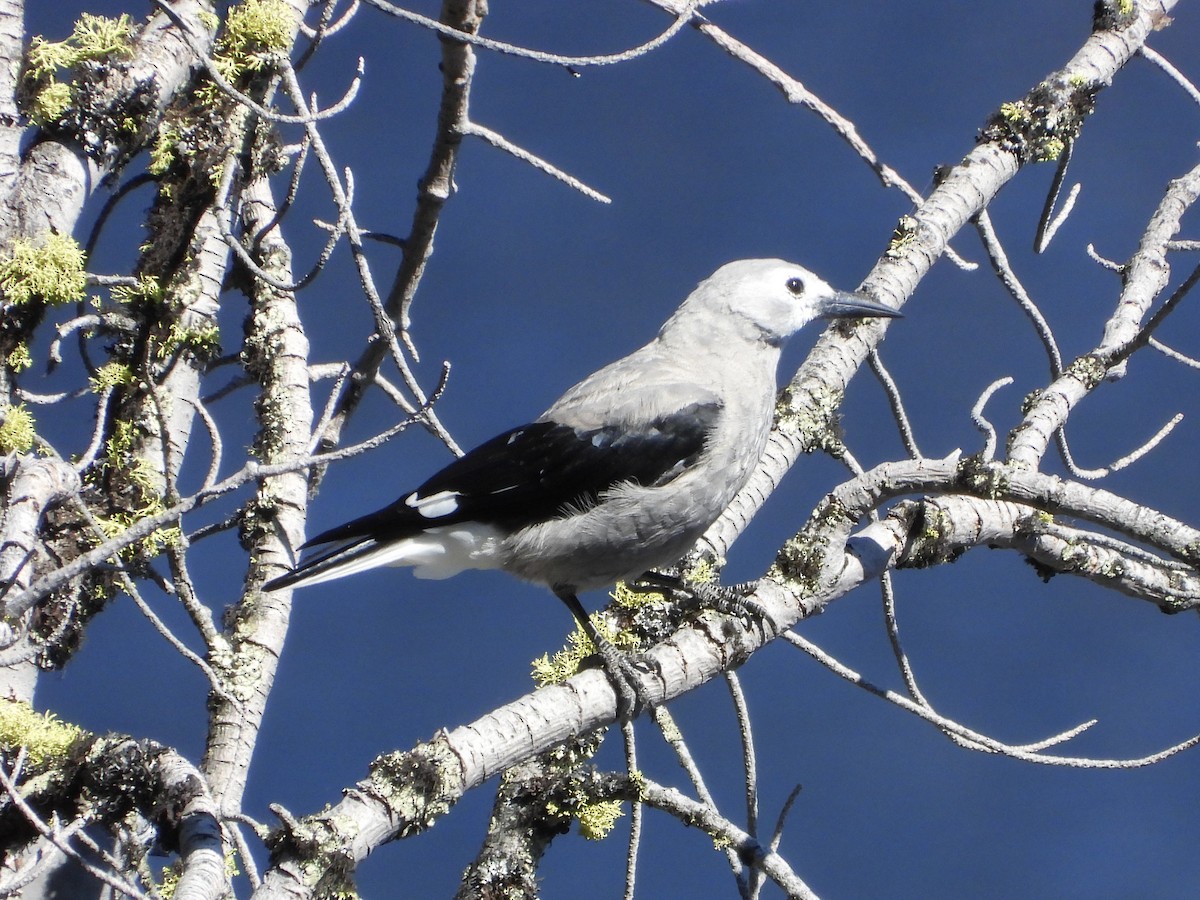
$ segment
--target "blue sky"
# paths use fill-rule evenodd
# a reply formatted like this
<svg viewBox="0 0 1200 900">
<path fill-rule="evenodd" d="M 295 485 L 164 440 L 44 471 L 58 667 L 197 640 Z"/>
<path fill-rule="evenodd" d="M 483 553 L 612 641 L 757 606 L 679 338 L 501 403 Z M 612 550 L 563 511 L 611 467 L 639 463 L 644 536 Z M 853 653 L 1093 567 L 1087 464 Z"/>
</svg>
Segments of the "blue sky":
<svg viewBox="0 0 1200 900">
<path fill-rule="evenodd" d="M 627 64 L 578 71 L 481 53 L 473 93 L 473 118 L 614 198 L 602 206 L 480 141 L 467 141 L 412 319 L 428 386 L 445 358 L 454 366 L 438 413 L 464 447 L 538 415 L 569 384 L 645 341 L 695 283 L 731 258 L 776 256 L 794 259 L 849 289 L 867 273 L 910 201 L 880 183 L 829 128 L 694 32 L 687 30 L 655 53 Z M 779 644 L 763 651 L 741 670 L 757 729 L 764 822 L 771 822 L 793 784 L 804 784 L 780 849 L 821 897 L 1189 897 L 1200 877 L 1200 756 L 1193 752 L 1138 772 L 1070 771 L 971 753 Z M 374 756 L 468 721 L 529 690 L 528 660 L 559 646 L 571 620 L 550 593 L 489 572 L 431 584 L 391 570 L 301 591 L 247 792 L 247 812 L 266 821 L 273 801 L 303 815 L 337 799 Z M 1095 717 L 1100 723 L 1064 751 L 1099 757 L 1137 757 L 1200 732 L 1196 679 L 1197 622 L 1059 576 L 1046 585 L 1014 554 L 977 549 L 954 564 L 897 577 L 902 634 L 928 694 L 941 711 L 1007 742 L 1031 742 Z M 990 112 L 1063 64 L 1088 35 L 1092 3 L 738 1 L 710 6 L 705 14 L 850 117 L 883 160 L 924 191 L 936 166 L 961 159 Z M 1044 256 L 1027 251 L 1053 169 L 1031 166 L 1006 187 L 989 210 L 1016 266 L 1055 328 L 1067 360 L 1095 346 L 1117 296 L 1118 281 L 1085 258 L 1086 244 L 1119 261 L 1129 256 L 1167 181 L 1194 166 L 1200 110 L 1146 62 L 1134 59 L 1089 119 L 1069 177 L 1084 184 L 1077 209 Z M 893 326 L 881 352 L 905 394 L 923 452 L 932 457 L 982 446 L 968 412 L 982 390 L 1000 376 L 1016 378 L 987 408 L 1002 433 L 1020 420 L 1020 399 L 1048 377 L 1036 337 L 991 274 L 974 233 L 962 232 L 954 247 L 983 266 L 968 274 L 941 260 Z M 432 136 L 439 84 L 437 40 L 422 30 L 367 9 L 326 44 L 303 77 L 327 104 L 343 92 L 361 55 L 367 70 L 358 101 L 324 132 L 337 164 L 355 169 L 358 221 L 375 230 L 404 234 Z M 198 759 L 203 748 L 205 683 L 122 601 L 98 617 L 77 660 L 39 688 L 39 704 L 87 727 L 157 738 Z M 1147 355 L 1081 407 L 1069 428 L 1081 465 L 1102 466 L 1140 443 L 1178 410 L 1188 416 L 1163 447 L 1103 486 L 1196 523 L 1197 374 Z M 633 46 L 665 27 L 666 17 L 643 3 L 530 1 L 492 5 L 486 35 L 560 53 L 602 53 Z M 424 836 L 379 849 L 359 871 L 365 898 L 450 896 L 481 838 L 492 796 L 485 785 Z M 427 435 L 414 431 L 330 471 L 310 512 L 314 532 L 387 503 L 449 458 Z M 726 865 L 705 836 L 651 813 L 640 870 L 641 897 L 734 897 Z M 821 496 L 846 476 L 829 459 L 804 458 L 731 553 L 727 582 L 759 575 Z M 344 246 L 299 303 L 318 362 L 353 357 L 372 324 Z M 901 687 L 883 629 L 877 589 L 866 586 L 798 629 L 877 683 Z M 736 732 L 724 688 L 715 683 L 672 706 L 715 794 L 735 819 L 741 800 Z M 623 838 L 595 844 L 567 836 L 556 841 L 542 870 L 544 897 L 613 898 L 621 891 Z M 865 371 L 853 384 L 845 408 L 846 442 L 865 465 L 904 456 L 879 388 Z M 193 564 L 203 594 L 218 609 L 236 599 L 246 561 L 231 534 L 198 546 Z M 325 239 L 307 220 L 335 216 L 313 169 L 287 230 L 303 272 Z M 1153 45 L 1196 78 L 1197 12 L 1184 3 Z M 118 3 L 30 4 L 30 31 L 62 38 L 79 8 L 110 13 L 130 8 Z M 101 242 L 95 265 L 117 273 L 131 266 L 141 232 L 113 227 Z M 640 742 L 646 770 L 663 781 L 683 782 L 649 730 Z M 378 399 L 366 404 L 350 432 L 362 437 L 395 422 L 395 411 Z M 245 390 L 218 412 L 230 435 L 248 434 L 251 396 Z M 1197 316 L 1185 308 L 1162 338 L 1196 354 Z M 232 294 L 222 318 L 226 353 L 236 347 L 246 303 Z M 377 279 L 388 284 L 398 255 L 385 245 L 371 251 Z M 797 365 L 814 336 L 802 333 L 785 357 L 784 374 Z M 154 604 L 186 637 L 186 619 L 160 596 Z M 620 766 L 612 741 L 601 762 Z M 150 199 L 130 203 L 130 223 Z"/>
</svg>

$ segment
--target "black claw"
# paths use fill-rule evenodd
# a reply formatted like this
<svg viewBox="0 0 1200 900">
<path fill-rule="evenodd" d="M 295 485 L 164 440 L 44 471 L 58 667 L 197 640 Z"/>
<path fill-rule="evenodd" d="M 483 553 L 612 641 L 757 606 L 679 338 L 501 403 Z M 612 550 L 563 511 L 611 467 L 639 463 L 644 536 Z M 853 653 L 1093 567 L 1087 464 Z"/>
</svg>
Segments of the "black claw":
<svg viewBox="0 0 1200 900">
<path fill-rule="evenodd" d="M 613 645 L 606 637 L 598 632 L 573 592 L 566 589 L 556 589 L 555 593 L 566 605 L 596 648 L 596 653 L 607 674 L 616 694 L 618 721 L 629 722 L 652 704 L 641 682 L 642 676 L 654 673 L 655 669 L 645 657 L 626 654 Z"/>
<path fill-rule="evenodd" d="M 765 607 L 752 598 L 758 584 L 751 582 L 728 586 L 706 582 L 685 582 L 676 576 L 655 572 L 648 572 L 639 579 L 647 584 L 681 591 L 687 594 L 702 607 L 746 619 L 756 619 L 761 622 L 773 622 Z"/>
</svg>

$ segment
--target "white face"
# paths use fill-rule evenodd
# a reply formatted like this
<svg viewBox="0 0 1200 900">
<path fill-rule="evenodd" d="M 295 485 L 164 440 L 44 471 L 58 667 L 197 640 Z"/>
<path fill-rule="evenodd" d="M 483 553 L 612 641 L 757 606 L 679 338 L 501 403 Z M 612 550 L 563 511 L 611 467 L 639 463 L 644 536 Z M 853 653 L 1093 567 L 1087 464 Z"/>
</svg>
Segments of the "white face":
<svg viewBox="0 0 1200 900">
<path fill-rule="evenodd" d="M 833 300 L 839 293 L 817 275 L 798 265 L 781 260 L 741 260 L 724 265 L 701 286 L 713 303 L 748 319 L 765 332 L 779 340 L 785 339 L 822 314 L 826 303 Z"/>
<path fill-rule="evenodd" d="M 780 343 L 816 318 L 851 317 L 892 317 L 900 314 L 864 295 L 836 290 L 814 273 L 797 264 L 775 259 L 741 260 L 726 264 L 698 287 L 695 295 L 697 302 L 713 312 L 740 317 L 751 322 L 772 343 Z"/>
</svg>

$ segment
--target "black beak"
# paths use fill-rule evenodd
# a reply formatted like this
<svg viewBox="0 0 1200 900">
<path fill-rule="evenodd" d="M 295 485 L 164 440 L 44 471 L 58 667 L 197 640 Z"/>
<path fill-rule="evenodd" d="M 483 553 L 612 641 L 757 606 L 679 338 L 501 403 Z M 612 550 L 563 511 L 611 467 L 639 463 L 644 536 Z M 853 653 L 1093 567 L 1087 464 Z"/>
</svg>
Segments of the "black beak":
<svg viewBox="0 0 1200 900">
<path fill-rule="evenodd" d="M 902 313 L 877 301 L 862 293 L 838 292 L 831 297 L 821 302 L 819 316 L 823 318 L 875 317 L 894 318 L 902 317 Z"/>
</svg>

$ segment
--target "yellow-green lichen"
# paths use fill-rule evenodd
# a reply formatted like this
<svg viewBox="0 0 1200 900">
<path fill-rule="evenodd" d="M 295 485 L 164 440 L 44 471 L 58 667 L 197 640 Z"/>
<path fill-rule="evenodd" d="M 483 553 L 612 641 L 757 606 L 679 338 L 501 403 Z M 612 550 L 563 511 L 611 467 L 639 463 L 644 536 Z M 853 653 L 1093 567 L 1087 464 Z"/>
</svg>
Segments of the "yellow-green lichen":
<svg viewBox="0 0 1200 900">
<path fill-rule="evenodd" d="M 1051 80 L 1038 85 L 1020 100 L 1003 103 L 980 132 L 979 140 L 997 145 L 1017 155 L 1022 162 L 1040 162 L 1058 160 L 1078 134 L 1084 121 L 1093 109 L 1096 89 L 1083 78 L 1069 76 L 1060 80 Z"/>
<path fill-rule="evenodd" d="M 559 684 L 578 673 L 583 660 L 597 653 L 594 644 L 577 624 L 575 629 L 569 634 L 565 647 L 552 655 L 544 654 L 532 662 L 532 678 L 539 687 L 554 684 Z M 635 652 L 639 647 L 638 638 L 633 634 L 617 630 L 603 612 L 596 612 L 589 617 L 599 633 L 619 649 Z"/>
<path fill-rule="evenodd" d="M 70 84 L 54 81 L 35 93 L 31 99 L 28 108 L 28 112 L 30 119 L 35 126 L 42 127 L 60 121 L 70 107 L 72 99 L 72 92 Z"/>
<path fill-rule="evenodd" d="M 122 559 L 130 560 L 139 557 L 154 557 L 167 548 L 178 546 L 183 537 L 180 526 L 172 526 L 154 530 L 147 536 L 121 550 L 119 554 Z M 120 536 L 143 518 L 163 512 L 165 508 L 161 503 L 156 506 L 146 506 L 132 513 L 121 513 L 111 516 L 96 516 L 97 521 L 106 537 L 110 539 Z"/>
<path fill-rule="evenodd" d="M 956 480 L 975 495 L 990 499 L 997 499 L 1007 494 L 1009 487 L 1009 470 L 1004 464 L 974 456 L 963 458 L 957 467 Z"/>
<path fill-rule="evenodd" d="M 618 607 L 628 610 L 634 610 L 644 607 L 664 602 L 667 598 L 662 591 L 634 589 L 624 582 L 619 582 L 614 586 L 614 590 L 609 595 Z"/>
<path fill-rule="evenodd" d="M 160 880 L 157 886 L 157 894 L 164 900 L 173 900 L 179 885 L 182 873 L 182 862 L 177 860 L 162 868 L 160 875 Z M 227 850 L 225 854 L 225 872 L 227 879 L 231 879 L 241 874 L 236 856 L 232 850 Z"/>
<path fill-rule="evenodd" d="M 211 359 L 220 353 L 220 335 L 219 328 L 216 324 L 188 327 L 176 322 L 171 324 L 166 338 L 156 349 L 156 356 L 160 359 L 164 359 L 176 352 L 183 351 L 202 359 Z"/>
<path fill-rule="evenodd" d="M 83 250 L 73 238 L 50 232 L 39 242 L 19 238 L 14 241 L 8 252 L 0 262 L 0 287 L 8 303 L 20 305 L 38 299 L 52 305 L 80 301 L 85 297 L 86 281 Z"/>
<path fill-rule="evenodd" d="M 294 14 L 284 0 L 246 0 L 229 10 L 224 31 L 217 43 L 214 61 L 222 76 L 232 82 L 245 73 L 260 71 L 271 57 L 287 51 L 294 31 Z"/>
<path fill-rule="evenodd" d="M 110 293 L 113 302 L 124 304 L 129 304 L 140 301 L 145 302 L 161 302 L 166 294 L 158 278 L 152 275 L 143 274 L 138 276 L 137 283 L 133 285 L 118 285 L 111 288 Z"/>
<path fill-rule="evenodd" d="M 779 581 L 789 586 L 803 597 L 811 596 L 819 586 L 823 568 L 828 552 L 828 535 L 845 530 L 844 526 L 854 524 L 845 506 L 836 500 L 826 499 L 818 508 L 802 531 L 784 543 L 767 573 L 767 578 Z"/>
<path fill-rule="evenodd" d="M 606 837 L 615 826 L 617 820 L 624 815 L 622 802 L 618 800 L 587 802 L 580 805 L 576 811 L 576 817 L 579 824 L 580 835 L 589 840 L 600 840 Z"/>
<path fill-rule="evenodd" d="M 105 390 L 131 383 L 134 378 L 133 369 L 127 364 L 116 361 L 110 361 L 99 368 L 94 376 L 89 379 L 91 390 L 98 394 Z"/>
<path fill-rule="evenodd" d="M 21 342 L 16 345 L 9 353 L 6 359 L 7 366 L 15 372 L 20 372 L 30 367 L 33 361 L 27 343 Z"/>
<path fill-rule="evenodd" d="M 844 450 L 839 412 L 843 397 L 841 390 L 822 388 L 813 389 L 806 396 L 809 402 L 797 404 L 790 388 L 783 389 L 775 410 L 776 428 L 795 441 L 806 454 L 820 449 L 839 459 Z"/>
<path fill-rule="evenodd" d="M 155 142 L 150 151 L 147 171 L 152 175 L 159 176 L 165 174 L 176 158 L 177 149 L 182 137 L 182 133 L 175 124 L 164 122 L 159 126 Z"/>
<path fill-rule="evenodd" d="M 126 509 L 106 515 L 97 515 L 96 519 L 105 536 L 110 539 L 119 536 L 143 519 L 157 515 L 167 510 L 161 491 L 162 475 L 146 458 L 132 455 L 140 430 L 135 423 L 119 419 L 105 445 L 104 454 L 97 469 L 120 477 L 129 488 L 129 496 Z M 128 560 L 156 556 L 166 548 L 178 546 L 182 538 L 181 527 L 175 525 L 160 528 L 120 551 L 120 556 Z"/>
<path fill-rule="evenodd" d="M 33 446 L 36 436 L 36 429 L 34 417 L 23 404 L 0 407 L 0 413 L 3 417 L 0 427 L 0 454 L 16 453 L 21 454 L 28 453 Z"/>
<path fill-rule="evenodd" d="M 0 700 L 0 747 L 12 752 L 24 746 L 28 762 L 36 768 L 42 768 L 47 764 L 64 758 L 71 745 L 86 734 L 84 730 L 74 725 L 58 720 L 52 712 L 38 713 L 27 703 L 10 700 Z"/>
<path fill-rule="evenodd" d="M 110 57 L 129 58 L 132 54 L 131 40 L 134 33 L 134 26 L 129 14 L 123 14 L 116 19 L 84 13 L 75 24 L 72 34 L 62 41 L 48 41 L 42 36 L 33 36 L 26 57 L 26 71 L 28 76 L 35 78 L 52 76 L 61 70 L 70 68 L 84 61 L 105 59 Z"/>
<path fill-rule="evenodd" d="M 616 820 L 623 816 L 623 800 L 595 800 L 585 784 L 569 785 L 554 799 L 547 801 L 545 808 L 547 815 L 565 820 L 573 818 L 578 822 L 580 835 L 589 840 L 600 840 L 607 836 L 615 826 Z"/>
<path fill-rule="evenodd" d="M 133 53 L 132 40 L 136 29 L 129 14 L 113 18 L 84 13 L 75 24 L 72 34 L 62 41 L 47 41 L 43 36 L 33 36 L 25 57 L 24 76 L 28 93 L 27 109 L 34 124 L 45 125 L 60 120 L 72 102 L 73 93 L 71 84 L 57 80 L 57 75 L 84 62 L 131 58 Z"/>
<path fill-rule="evenodd" d="M 885 256 L 891 259 L 897 258 L 902 255 L 902 251 L 916 241 L 919 224 L 918 220 L 908 215 L 904 215 L 899 218 L 893 231 Z"/>
</svg>

